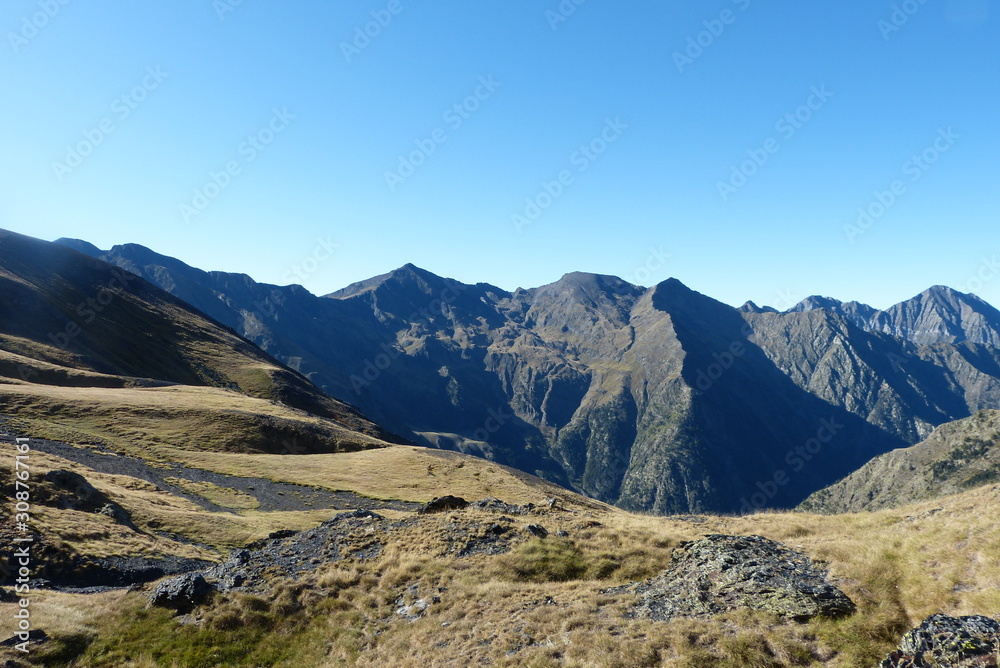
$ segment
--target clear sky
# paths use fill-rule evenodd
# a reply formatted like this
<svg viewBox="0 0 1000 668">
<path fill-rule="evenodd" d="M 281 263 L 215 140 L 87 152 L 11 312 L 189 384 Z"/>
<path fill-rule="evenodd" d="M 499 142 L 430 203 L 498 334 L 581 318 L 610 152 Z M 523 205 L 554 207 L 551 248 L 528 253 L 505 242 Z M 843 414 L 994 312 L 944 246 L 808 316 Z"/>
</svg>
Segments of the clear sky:
<svg viewBox="0 0 1000 668">
<path fill-rule="evenodd" d="M 508 289 L 546 284 L 573 270 L 613 274 L 648 286 L 671 277 L 734 306 L 748 299 L 781 307 L 813 293 L 885 307 L 938 283 L 973 292 L 1000 306 L 1000 121 L 1000 7 L 995 0 L 782 0 L 634 1 L 578 0 L 371 0 L 357 1 L 177 0 L 160 3 L 113 0 L 5 0 L 0 7 L 0 125 L 4 133 L 0 181 L 0 226 L 46 239 L 81 237 L 103 248 L 132 241 L 206 269 L 246 272 L 261 282 L 301 283 L 319 295 L 408 263 L 467 282 L 489 282 Z"/>
</svg>

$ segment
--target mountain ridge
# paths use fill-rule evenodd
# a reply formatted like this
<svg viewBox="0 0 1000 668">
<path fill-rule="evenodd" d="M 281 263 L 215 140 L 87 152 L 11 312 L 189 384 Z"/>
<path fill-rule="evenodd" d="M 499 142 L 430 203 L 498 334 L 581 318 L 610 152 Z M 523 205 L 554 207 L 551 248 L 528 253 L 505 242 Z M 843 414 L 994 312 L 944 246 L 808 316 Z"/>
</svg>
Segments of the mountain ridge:
<svg viewBox="0 0 1000 668">
<path fill-rule="evenodd" d="M 900 310 L 892 334 L 876 327 L 863 317 L 871 307 L 819 298 L 783 313 L 764 308 L 732 308 L 670 279 L 647 289 L 613 277 L 574 271 L 547 285 L 508 292 L 487 284 L 464 284 L 409 265 L 318 298 L 299 286 L 269 286 L 240 275 L 187 269 L 123 245 L 101 256 L 176 292 L 312 379 L 328 393 L 356 405 L 377 422 L 419 443 L 488 457 L 628 509 L 667 512 L 752 510 L 767 506 L 789 507 L 883 452 L 919 442 L 937 425 L 1000 405 L 1000 353 L 993 346 L 969 341 L 911 342 L 919 328 L 947 338 L 948 327 L 927 327 L 928 322 L 964 322 L 959 315 L 932 310 L 971 303 L 969 299 L 920 301 Z"/>
</svg>

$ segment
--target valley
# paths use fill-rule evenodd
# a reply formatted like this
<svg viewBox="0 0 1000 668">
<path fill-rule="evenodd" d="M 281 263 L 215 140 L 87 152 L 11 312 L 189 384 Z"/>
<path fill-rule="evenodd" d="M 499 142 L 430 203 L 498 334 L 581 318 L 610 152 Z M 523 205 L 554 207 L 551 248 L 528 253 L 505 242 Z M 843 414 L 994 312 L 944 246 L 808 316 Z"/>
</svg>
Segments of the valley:
<svg viewBox="0 0 1000 668">
<path fill-rule="evenodd" d="M 972 633 L 994 652 L 990 619 L 1000 614 L 1000 537 L 996 467 L 998 369 L 993 313 L 973 297 L 935 288 L 895 311 L 877 312 L 814 299 L 784 313 L 750 305 L 736 310 L 669 280 L 647 290 L 612 277 L 573 273 L 554 285 L 510 293 L 491 286 L 459 284 L 410 266 L 318 298 L 297 287 L 259 286 L 246 276 L 201 273 L 156 255 L 156 264 L 108 263 L 69 248 L 7 233 L 0 256 L 0 450 L 9 454 L 19 438 L 31 449 L 30 523 L 0 527 L 4 563 L 12 563 L 15 537 L 30 536 L 31 573 L 22 591 L 1 588 L 0 617 L 9 618 L 29 600 L 32 632 L 0 646 L 0 659 L 15 667 L 538 665 L 543 666 L 903 666 L 903 635 Z M 1 491 L 14 508 L 16 466 L 10 456 L 0 462 Z M 142 276 L 173 287 L 170 295 Z"/>
</svg>

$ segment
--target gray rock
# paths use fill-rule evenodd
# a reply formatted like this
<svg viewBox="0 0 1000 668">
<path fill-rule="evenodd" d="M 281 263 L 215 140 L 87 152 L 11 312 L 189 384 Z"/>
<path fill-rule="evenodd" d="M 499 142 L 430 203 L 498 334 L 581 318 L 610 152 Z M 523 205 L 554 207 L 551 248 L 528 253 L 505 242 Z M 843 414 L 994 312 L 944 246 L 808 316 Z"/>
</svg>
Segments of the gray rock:
<svg viewBox="0 0 1000 668">
<path fill-rule="evenodd" d="M 937 614 L 927 618 L 916 628 L 905 634 L 897 650 L 893 652 L 880 664 L 880 668 L 997 668 L 1000 651 L 1000 623 L 988 617 L 978 616 L 953 617 Z"/>
<path fill-rule="evenodd" d="M 199 572 L 194 573 L 187 573 L 162 582 L 155 588 L 150 596 L 150 602 L 155 606 L 169 608 L 181 613 L 189 612 L 208 597 L 213 588 Z"/>
<path fill-rule="evenodd" d="M 544 539 L 548 537 L 548 531 L 543 526 L 536 524 L 530 524 L 525 527 L 525 530 L 533 536 Z"/>
<path fill-rule="evenodd" d="M 626 591 L 640 595 L 640 602 L 632 614 L 638 617 L 666 620 L 676 617 L 704 617 L 740 608 L 760 610 L 801 621 L 816 617 L 835 617 L 853 613 L 856 608 L 852 601 L 836 587 L 827 582 L 825 575 L 813 567 L 808 557 L 777 542 L 758 536 L 709 535 L 700 540 L 684 544 L 674 552 L 671 564 L 661 575 L 648 581 L 607 591 L 619 593 Z"/>
<path fill-rule="evenodd" d="M 502 513 L 510 515 L 525 515 L 532 511 L 535 507 L 530 503 L 524 506 L 508 504 L 494 497 L 487 497 L 487 498 L 471 503 L 470 507 L 479 510 Z"/>
<path fill-rule="evenodd" d="M 434 498 L 432 501 L 426 504 L 418 510 L 419 513 L 424 514 L 443 512 L 450 510 L 458 510 L 466 508 L 469 504 L 465 499 L 447 494 L 446 496 Z"/>
</svg>

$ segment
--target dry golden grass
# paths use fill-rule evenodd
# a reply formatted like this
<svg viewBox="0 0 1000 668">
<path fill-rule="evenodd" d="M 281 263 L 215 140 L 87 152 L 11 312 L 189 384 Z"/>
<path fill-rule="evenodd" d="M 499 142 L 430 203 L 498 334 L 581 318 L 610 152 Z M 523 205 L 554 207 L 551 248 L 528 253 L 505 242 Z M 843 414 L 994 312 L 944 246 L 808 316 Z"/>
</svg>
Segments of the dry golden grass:
<svg viewBox="0 0 1000 668">
<path fill-rule="evenodd" d="M 183 461 L 183 456 L 167 457 L 166 452 L 213 450 L 245 451 L 244 443 L 258 443 L 261 426 L 269 424 L 283 426 L 285 432 L 320 430 L 331 444 L 343 443 L 353 447 L 383 447 L 383 441 L 347 429 L 335 423 L 277 403 L 214 387 L 177 386 L 154 388 L 134 388 L 65 387 L 29 384 L 0 384 L 0 405 L 13 417 L 11 423 L 21 431 L 35 437 L 79 443 L 103 443 L 120 452 L 154 460 Z M 276 451 L 285 451 L 286 444 L 280 442 L 268 444 Z"/>
<path fill-rule="evenodd" d="M 231 475 L 266 478 L 274 481 L 306 485 L 336 491 L 351 491 L 373 498 L 425 502 L 435 497 L 450 494 L 474 500 L 495 496 L 509 503 L 537 503 L 546 498 L 575 499 L 575 503 L 595 508 L 611 507 L 576 495 L 563 488 L 494 463 L 457 453 L 409 446 L 394 445 L 383 449 L 325 455 L 301 455 L 291 458 L 279 455 L 239 454 L 163 450 L 167 454 L 185 461 L 189 466 Z"/>
<path fill-rule="evenodd" d="M 162 457 L 183 457 L 188 465 L 226 473 L 356 492 L 371 497 L 422 501 L 448 493 L 476 499 L 491 495 L 519 505 L 557 496 L 557 507 L 513 518 L 515 545 L 506 555 L 454 558 L 454 527 L 485 526 L 497 521 L 496 514 L 471 509 L 429 516 L 392 533 L 378 558 L 332 563 L 298 584 L 280 585 L 269 598 L 223 595 L 201 612 L 201 626 L 182 625 L 165 613 L 147 610 L 141 592 L 103 597 L 39 594 L 37 607 L 47 609 L 46 631 L 54 635 L 89 638 L 93 645 L 73 667 L 238 665 L 311 666 L 609 666 L 745 667 L 826 666 L 844 668 L 876 665 L 905 631 L 932 613 L 1000 615 L 1000 485 L 987 486 L 958 495 L 880 512 L 833 516 L 771 511 L 747 517 L 660 517 L 625 513 L 491 463 L 454 454 L 395 445 L 378 451 L 324 455 L 240 455 L 158 449 Z M 851 618 L 798 624 L 759 613 L 735 612 L 708 619 L 678 619 L 667 623 L 627 618 L 631 596 L 602 594 L 607 588 L 653 576 L 664 568 L 677 544 L 711 533 L 759 534 L 796 547 L 827 568 L 834 581 L 860 606 Z M 39 453 L 35 467 L 74 468 L 132 514 L 140 528 L 174 532 L 213 546 L 241 545 L 277 529 L 314 527 L 333 511 L 208 513 L 149 484 L 128 477 L 102 475 Z M 153 553 L 160 549 L 218 559 L 220 552 L 149 536 L 131 535 L 102 516 L 42 509 L 37 522 L 87 554 Z M 417 582 L 422 595 L 441 597 L 422 618 L 412 623 L 396 614 L 397 602 Z M 552 533 L 545 541 L 529 538 L 523 526 L 539 522 Z M 243 657 L 212 663 L 211 656 Z M 398 519 L 412 514 L 385 511 Z"/>
</svg>

